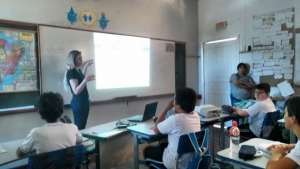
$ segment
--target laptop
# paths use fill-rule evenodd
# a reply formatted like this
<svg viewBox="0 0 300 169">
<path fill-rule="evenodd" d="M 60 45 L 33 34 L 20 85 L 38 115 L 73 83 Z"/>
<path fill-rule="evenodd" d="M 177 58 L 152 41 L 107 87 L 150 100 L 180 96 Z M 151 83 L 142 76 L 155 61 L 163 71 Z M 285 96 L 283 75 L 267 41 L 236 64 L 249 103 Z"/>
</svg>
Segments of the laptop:
<svg viewBox="0 0 300 169">
<path fill-rule="evenodd" d="M 156 102 L 152 103 L 146 104 L 145 108 L 144 113 L 143 115 L 136 115 L 129 118 L 128 121 L 133 122 L 141 122 L 151 119 L 155 116 L 156 111 L 158 102 Z"/>
</svg>

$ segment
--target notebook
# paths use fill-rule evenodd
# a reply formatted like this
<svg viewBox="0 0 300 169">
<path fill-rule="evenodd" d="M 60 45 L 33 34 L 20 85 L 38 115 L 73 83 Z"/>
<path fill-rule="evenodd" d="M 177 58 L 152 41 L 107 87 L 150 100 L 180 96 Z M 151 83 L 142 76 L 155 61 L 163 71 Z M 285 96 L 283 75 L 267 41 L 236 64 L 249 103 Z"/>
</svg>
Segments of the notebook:
<svg viewBox="0 0 300 169">
<path fill-rule="evenodd" d="M 143 115 L 136 115 L 129 118 L 128 117 L 128 121 L 133 122 L 142 122 L 153 118 L 155 115 L 158 102 L 156 102 L 152 103 L 146 104 L 145 108 L 144 113 Z"/>
</svg>

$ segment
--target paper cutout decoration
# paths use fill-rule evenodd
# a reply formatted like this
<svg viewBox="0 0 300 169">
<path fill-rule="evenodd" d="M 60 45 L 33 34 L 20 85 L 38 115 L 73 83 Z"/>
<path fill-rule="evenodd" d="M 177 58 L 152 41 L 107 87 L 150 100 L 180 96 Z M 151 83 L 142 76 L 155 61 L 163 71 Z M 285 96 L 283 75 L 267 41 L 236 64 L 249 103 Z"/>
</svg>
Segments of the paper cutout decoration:
<svg viewBox="0 0 300 169">
<path fill-rule="evenodd" d="M 69 12 L 67 16 L 67 18 L 71 23 L 72 24 L 76 22 L 77 20 L 77 13 L 75 13 L 72 7 L 71 7 Z"/>
<path fill-rule="evenodd" d="M 99 25 L 102 29 L 103 30 L 107 27 L 107 23 L 110 21 L 106 19 L 105 15 L 106 14 L 102 12 L 101 15 L 102 15 L 99 21 Z"/>
<path fill-rule="evenodd" d="M 97 18 L 94 12 L 90 10 L 82 10 L 79 16 L 79 19 L 82 24 L 83 25 L 87 27 L 92 27 L 96 24 Z"/>
</svg>

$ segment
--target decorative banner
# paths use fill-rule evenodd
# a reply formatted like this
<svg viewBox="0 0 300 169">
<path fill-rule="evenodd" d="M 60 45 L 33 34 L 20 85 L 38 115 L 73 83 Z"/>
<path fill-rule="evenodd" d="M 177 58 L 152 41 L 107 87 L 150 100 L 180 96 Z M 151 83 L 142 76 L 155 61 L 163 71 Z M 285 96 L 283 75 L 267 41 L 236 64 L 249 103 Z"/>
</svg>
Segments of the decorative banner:
<svg viewBox="0 0 300 169">
<path fill-rule="evenodd" d="M 71 23 L 72 24 L 76 22 L 77 20 L 77 13 L 75 13 L 72 7 L 71 7 L 69 12 L 67 16 L 67 18 Z"/>
<path fill-rule="evenodd" d="M 107 23 L 110 21 L 106 19 L 105 15 L 106 14 L 102 12 L 101 15 L 102 15 L 99 21 L 99 25 L 102 29 L 103 30 L 107 27 Z"/>
<path fill-rule="evenodd" d="M 96 24 L 97 18 L 94 12 L 90 10 L 82 10 L 79 16 L 80 21 L 82 24 L 83 25 L 87 27 L 92 27 Z"/>
</svg>

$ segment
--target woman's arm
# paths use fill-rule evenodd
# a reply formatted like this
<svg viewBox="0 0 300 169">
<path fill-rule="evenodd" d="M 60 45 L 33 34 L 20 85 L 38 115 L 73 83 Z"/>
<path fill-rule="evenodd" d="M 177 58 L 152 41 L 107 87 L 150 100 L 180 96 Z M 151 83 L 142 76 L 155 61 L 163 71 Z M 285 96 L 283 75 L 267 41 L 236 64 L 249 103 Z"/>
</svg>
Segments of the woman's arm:
<svg viewBox="0 0 300 169">
<path fill-rule="evenodd" d="M 89 60 L 88 60 L 84 62 L 83 62 L 80 68 L 81 68 L 82 71 L 83 69 L 83 74 L 86 75 L 87 70 L 88 66 L 92 65 L 94 61 L 93 60 L 93 59 Z"/>
<path fill-rule="evenodd" d="M 240 81 L 236 79 L 234 79 L 233 78 L 232 83 L 239 87 L 244 88 L 248 88 L 245 84 L 245 83 Z"/>
<path fill-rule="evenodd" d="M 154 131 L 156 134 L 160 133 L 160 132 L 157 127 L 157 125 L 161 122 L 165 120 L 165 117 L 168 111 L 174 107 L 173 103 L 175 102 L 173 100 L 171 101 L 167 104 L 165 108 L 157 120 L 154 127 Z"/>
<path fill-rule="evenodd" d="M 87 82 L 88 82 L 95 79 L 95 76 L 93 75 L 88 75 L 90 76 L 86 76 L 82 82 L 78 85 L 78 80 L 76 79 L 70 79 L 70 82 L 69 80 L 73 93 L 77 95 L 77 94 L 81 93 L 81 92 L 84 88 Z"/>
</svg>

